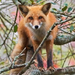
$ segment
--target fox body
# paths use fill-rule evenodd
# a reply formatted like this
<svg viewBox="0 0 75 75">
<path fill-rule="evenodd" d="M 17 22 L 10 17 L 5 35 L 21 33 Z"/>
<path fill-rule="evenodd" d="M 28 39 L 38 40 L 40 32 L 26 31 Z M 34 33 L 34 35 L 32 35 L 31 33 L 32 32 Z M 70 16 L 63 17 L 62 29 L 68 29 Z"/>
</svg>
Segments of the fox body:
<svg viewBox="0 0 75 75">
<path fill-rule="evenodd" d="M 52 25 L 56 22 L 56 19 L 53 13 L 52 14 L 49 10 L 51 6 L 51 5 L 52 4 L 48 3 L 44 5 L 32 6 L 28 6 L 20 5 L 18 6 L 21 13 L 23 17 L 23 18 L 20 22 L 18 26 L 18 30 L 19 38 L 18 42 L 13 51 L 11 55 L 11 56 L 14 60 L 14 57 L 20 53 L 23 49 L 23 48 L 28 46 L 29 44 L 33 46 L 34 50 L 35 51 L 41 42 L 44 37 L 47 33 L 47 32 Z M 52 52 L 54 40 L 57 34 L 58 29 L 57 25 L 52 31 L 48 38 L 47 39 L 43 47 L 46 48 L 47 56 L 47 66 L 48 70 L 52 65 L 53 67 L 52 58 Z M 43 62 L 41 56 L 40 50 L 37 55 L 38 66 L 39 68 L 43 68 Z M 20 58 L 23 59 L 23 63 L 25 61 L 25 57 L 27 56 L 25 56 L 24 56 Z M 26 51 L 25 50 L 25 55 L 26 55 Z"/>
</svg>

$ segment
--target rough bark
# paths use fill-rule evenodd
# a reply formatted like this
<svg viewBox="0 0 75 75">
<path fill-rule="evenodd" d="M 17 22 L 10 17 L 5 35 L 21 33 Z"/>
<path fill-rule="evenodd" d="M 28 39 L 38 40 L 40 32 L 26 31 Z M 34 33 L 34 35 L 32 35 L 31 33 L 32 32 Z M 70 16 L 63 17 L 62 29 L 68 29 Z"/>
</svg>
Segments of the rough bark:
<svg viewBox="0 0 75 75">
<path fill-rule="evenodd" d="M 39 71 L 33 64 L 24 74 L 21 75 L 59 75 L 63 74 L 61 75 L 68 74 L 70 75 L 75 74 L 75 67 L 68 67 L 60 69 L 56 69 L 56 70 L 52 72 L 52 71 L 45 70 L 44 72 Z"/>
<path fill-rule="evenodd" d="M 73 35 L 64 35 L 62 38 L 60 35 L 56 37 L 55 41 L 54 42 L 55 45 L 63 45 L 73 41 L 75 41 L 75 34 Z"/>
</svg>

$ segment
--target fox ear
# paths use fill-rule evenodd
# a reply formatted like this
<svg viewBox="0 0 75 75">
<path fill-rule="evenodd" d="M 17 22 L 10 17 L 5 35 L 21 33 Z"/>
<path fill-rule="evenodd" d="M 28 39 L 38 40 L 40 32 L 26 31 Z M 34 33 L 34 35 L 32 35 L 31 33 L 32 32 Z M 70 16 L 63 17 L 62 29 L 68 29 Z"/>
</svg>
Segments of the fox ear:
<svg viewBox="0 0 75 75">
<path fill-rule="evenodd" d="M 45 15 L 47 15 L 51 6 L 51 3 L 46 3 L 48 4 L 43 5 L 42 10 Z"/>
<path fill-rule="evenodd" d="M 20 10 L 22 15 L 25 17 L 29 11 L 30 10 L 26 7 L 28 6 L 22 5 L 18 5 L 19 10 Z"/>
</svg>

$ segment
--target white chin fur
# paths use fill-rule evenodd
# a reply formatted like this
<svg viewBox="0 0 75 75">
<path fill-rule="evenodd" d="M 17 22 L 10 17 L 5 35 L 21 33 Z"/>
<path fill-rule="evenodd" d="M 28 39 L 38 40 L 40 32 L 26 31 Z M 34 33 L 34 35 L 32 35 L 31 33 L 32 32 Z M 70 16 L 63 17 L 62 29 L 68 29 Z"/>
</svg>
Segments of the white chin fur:
<svg viewBox="0 0 75 75">
<path fill-rule="evenodd" d="M 35 29 L 35 26 L 32 26 L 33 29 Z"/>
</svg>

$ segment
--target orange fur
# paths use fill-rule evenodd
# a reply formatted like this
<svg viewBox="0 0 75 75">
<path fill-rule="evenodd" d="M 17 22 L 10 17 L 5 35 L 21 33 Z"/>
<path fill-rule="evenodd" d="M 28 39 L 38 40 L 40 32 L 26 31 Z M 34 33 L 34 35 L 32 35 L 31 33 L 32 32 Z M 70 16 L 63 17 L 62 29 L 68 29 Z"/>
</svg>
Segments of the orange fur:
<svg viewBox="0 0 75 75">
<path fill-rule="evenodd" d="M 46 34 L 47 32 L 50 28 L 56 21 L 56 19 L 53 13 L 49 12 L 50 7 L 50 3 L 47 4 L 39 6 L 29 6 L 19 5 L 19 8 L 22 14 L 23 18 L 20 22 L 18 26 L 18 30 L 19 38 L 18 42 L 13 51 L 11 55 L 11 58 L 15 59 L 13 58 L 20 53 L 23 49 L 25 46 L 26 48 L 28 44 L 33 45 L 34 49 L 34 51 L 37 49 L 38 45 L 39 45 Z M 50 50 L 52 54 L 52 51 L 54 40 L 57 34 L 58 29 L 57 25 L 52 31 L 50 35 L 45 43 L 45 47 L 47 52 L 47 59 L 48 59 L 50 55 L 49 54 Z M 22 63 L 26 62 L 25 61 L 25 57 L 27 56 L 22 56 L 23 57 L 18 59 L 18 60 L 23 59 L 23 62 Z M 10 72 L 12 75 L 12 71 L 17 73 L 16 69 L 12 70 Z M 41 56 L 40 52 L 39 51 L 39 56 Z M 26 55 L 26 51 L 25 50 L 25 55 Z M 36 57 L 39 58 L 41 57 Z M 21 70 L 20 68 L 19 70 Z M 52 60 L 52 57 L 51 58 Z M 49 66 L 48 67 L 49 69 Z"/>
</svg>

